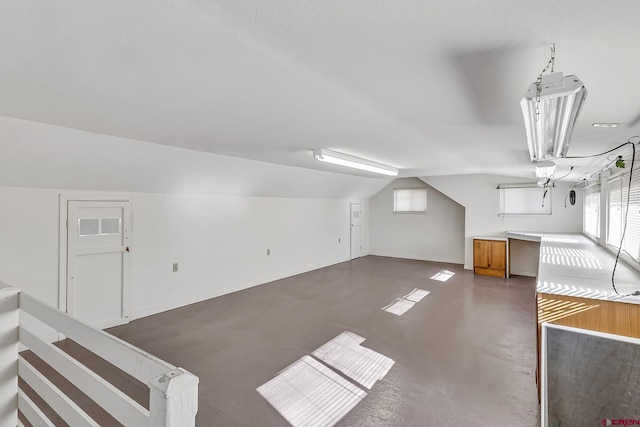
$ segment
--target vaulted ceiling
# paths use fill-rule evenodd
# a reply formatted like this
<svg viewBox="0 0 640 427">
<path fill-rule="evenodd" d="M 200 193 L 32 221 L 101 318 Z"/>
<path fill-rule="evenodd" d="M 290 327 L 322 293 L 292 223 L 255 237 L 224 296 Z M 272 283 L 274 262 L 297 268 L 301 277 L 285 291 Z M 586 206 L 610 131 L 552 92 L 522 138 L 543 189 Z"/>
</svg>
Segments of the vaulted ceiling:
<svg viewBox="0 0 640 427">
<path fill-rule="evenodd" d="M 640 133 L 640 58 L 637 45 L 640 40 L 640 2 L 633 0 L 583 0 L 343 1 L 237 0 L 123 1 L 71 0 L 6 0 L 0 3 L 0 115 L 143 141 L 293 166 L 339 172 L 345 170 L 313 161 L 310 150 L 324 147 L 400 167 L 402 177 L 476 173 L 508 174 L 533 177 L 518 100 L 548 62 L 551 43 L 556 43 L 556 70 L 579 76 L 589 93 L 568 151 L 572 157 L 604 151 Z M 602 166 L 606 159 L 588 160 L 561 160 L 564 170 L 575 165 L 574 180 Z M 620 122 L 616 129 L 592 128 L 592 122 Z"/>
</svg>

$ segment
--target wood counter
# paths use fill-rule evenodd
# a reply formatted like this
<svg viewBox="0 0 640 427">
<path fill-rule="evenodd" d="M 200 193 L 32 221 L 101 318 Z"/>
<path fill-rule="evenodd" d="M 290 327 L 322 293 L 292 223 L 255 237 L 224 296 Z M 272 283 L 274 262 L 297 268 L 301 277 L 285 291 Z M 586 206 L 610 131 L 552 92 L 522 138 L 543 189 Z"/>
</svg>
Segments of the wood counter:
<svg viewBox="0 0 640 427">
<path fill-rule="evenodd" d="M 550 323 L 631 337 L 640 338 L 640 297 L 622 296 L 640 289 L 640 272 L 620 261 L 617 265 L 615 283 L 619 294 L 615 293 L 611 284 L 611 274 L 616 259 L 610 252 L 582 234 L 538 233 L 511 233 L 506 234 L 511 238 L 540 242 L 539 264 L 536 289 L 538 362 L 536 380 L 539 387 L 541 335 L 541 324 Z"/>
</svg>

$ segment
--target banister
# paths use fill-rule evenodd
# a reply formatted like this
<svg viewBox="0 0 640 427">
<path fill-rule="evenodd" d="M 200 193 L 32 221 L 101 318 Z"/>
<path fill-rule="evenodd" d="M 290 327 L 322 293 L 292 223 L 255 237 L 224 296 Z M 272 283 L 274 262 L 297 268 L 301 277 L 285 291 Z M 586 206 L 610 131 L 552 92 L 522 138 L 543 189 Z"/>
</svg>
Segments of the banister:
<svg viewBox="0 0 640 427">
<path fill-rule="evenodd" d="M 18 290 L 0 282 L 0 344 L 0 389 L 0 426 L 17 426 L 18 386 L 17 360 L 18 354 L 18 339 L 19 303 L 20 295 Z"/>
<path fill-rule="evenodd" d="M 53 425 L 47 416 L 18 385 L 18 375 L 60 415 L 72 424 L 89 426 L 96 425 L 84 411 L 41 373 L 18 354 L 19 343 L 24 345 L 119 421 L 128 426 L 179 427 L 194 427 L 197 410 L 199 378 L 181 368 L 176 368 L 172 365 L 111 335 L 97 329 L 17 289 L 0 282 L 0 343 L 0 401 L 0 427 L 22 425 L 17 416 L 19 409 L 27 419 L 44 426 Z M 63 351 L 29 331 L 21 322 L 20 315 L 28 315 L 62 333 L 101 358 L 123 370 L 149 387 L 149 411 L 144 408 L 116 387 Z"/>
<path fill-rule="evenodd" d="M 50 306 L 43 302 L 23 292 L 20 304 L 21 309 L 62 333 L 76 342 L 129 374 L 140 381 L 146 384 L 152 379 L 176 367 L 105 332 L 96 329 L 78 319 Z"/>
</svg>

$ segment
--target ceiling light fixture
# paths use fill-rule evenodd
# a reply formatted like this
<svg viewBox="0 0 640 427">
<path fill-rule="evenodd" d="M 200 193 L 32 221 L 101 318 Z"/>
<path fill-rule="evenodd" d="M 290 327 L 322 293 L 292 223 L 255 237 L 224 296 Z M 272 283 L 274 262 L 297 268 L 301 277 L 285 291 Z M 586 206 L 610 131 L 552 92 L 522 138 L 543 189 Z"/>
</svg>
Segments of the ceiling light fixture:
<svg viewBox="0 0 640 427">
<path fill-rule="evenodd" d="M 371 161 L 353 156 L 324 149 L 313 149 L 313 157 L 317 160 L 343 166 L 362 170 L 389 176 L 397 176 L 399 170 L 390 166 Z"/>
<path fill-rule="evenodd" d="M 535 164 L 535 168 L 536 178 L 552 178 L 555 171 L 556 165 L 553 161 L 544 161 Z"/>
<path fill-rule="evenodd" d="M 527 140 L 531 161 L 543 161 L 566 157 L 573 128 L 586 98 L 587 90 L 581 81 L 574 75 L 564 76 L 562 72 L 554 72 L 553 68 L 555 60 L 555 43 L 551 49 L 552 55 L 547 65 L 538 77 L 537 81 L 531 84 L 520 102 L 524 118 Z M 551 68 L 551 73 L 547 75 L 543 74 Z"/>
<path fill-rule="evenodd" d="M 619 123 L 593 123 L 592 125 L 593 127 L 606 128 L 614 128 L 619 126 Z"/>
</svg>

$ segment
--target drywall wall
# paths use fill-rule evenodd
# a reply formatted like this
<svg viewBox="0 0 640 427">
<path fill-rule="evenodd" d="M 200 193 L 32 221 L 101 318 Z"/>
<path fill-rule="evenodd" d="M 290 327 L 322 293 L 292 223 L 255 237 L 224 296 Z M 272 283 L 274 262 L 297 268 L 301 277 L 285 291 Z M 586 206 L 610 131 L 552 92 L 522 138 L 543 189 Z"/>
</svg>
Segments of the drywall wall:
<svg viewBox="0 0 640 427">
<path fill-rule="evenodd" d="M 582 233 L 582 192 L 576 191 L 576 204 L 564 206 L 564 199 L 569 190 L 569 184 L 559 181 L 552 191 L 552 215 L 526 216 L 498 216 L 500 196 L 496 188 L 498 184 L 528 182 L 534 181 L 514 177 L 484 174 L 471 174 L 430 177 L 421 177 L 422 180 L 465 207 L 465 268 L 469 269 L 473 268 L 472 237 L 479 235 L 500 235 L 510 230 L 523 231 L 572 232 Z"/>
<path fill-rule="evenodd" d="M 132 196 L 133 231 L 132 262 L 134 317 L 140 317 L 349 259 L 349 202 L 360 202 L 363 208 L 362 253 L 368 254 L 368 198 L 390 180 L 324 172 L 188 150 L 5 117 L 0 117 L 1 152 L 0 165 L 0 280 L 22 289 L 52 305 L 58 305 L 60 195 L 118 193 Z M 179 262 L 179 271 L 173 274 L 172 265 Z"/>
<path fill-rule="evenodd" d="M 370 199 L 370 253 L 375 255 L 456 263 L 462 264 L 464 260 L 464 226 L 465 222 L 464 207 L 417 178 L 401 178 L 395 180 Z M 427 214 L 394 214 L 394 188 L 427 188 Z"/>
<path fill-rule="evenodd" d="M 349 260 L 349 202 L 359 200 L 309 199 L 138 193 L 130 193 L 132 197 L 133 233 L 132 255 L 133 259 L 133 305 L 134 317 L 144 316 L 336 263 Z M 75 192 L 68 190 L 0 187 L 0 280 L 20 288 L 54 306 L 58 303 L 59 193 L 71 196 Z M 361 201 L 363 208 L 363 254 L 368 253 L 368 202 Z M 179 262 L 179 271 L 174 273 L 171 266 Z M 268 248 L 272 255 L 265 255 Z"/>
<path fill-rule="evenodd" d="M 344 261 L 349 260 L 349 200 L 264 198 L 153 194 L 135 194 L 133 203 L 134 241 L 133 274 L 134 280 L 134 315 L 138 317 L 243 289 L 252 286 Z M 179 262 L 179 271 L 173 274 L 171 265 Z M 366 254 L 368 242 L 363 238 L 363 248 Z M 363 228 L 365 236 L 367 227 L 365 216 Z"/>
<path fill-rule="evenodd" d="M 519 275 L 531 277 L 537 277 L 539 264 L 540 252 L 540 243 L 516 239 L 510 239 L 509 244 L 509 271 L 510 275 Z"/>
<path fill-rule="evenodd" d="M 59 197 L 56 191 L 41 189 L 0 187 L 0 279 L 9 285 L 17 287 L 50 304 L 57 306 L 58 301 L 59 233 Z"/>
</svg>

